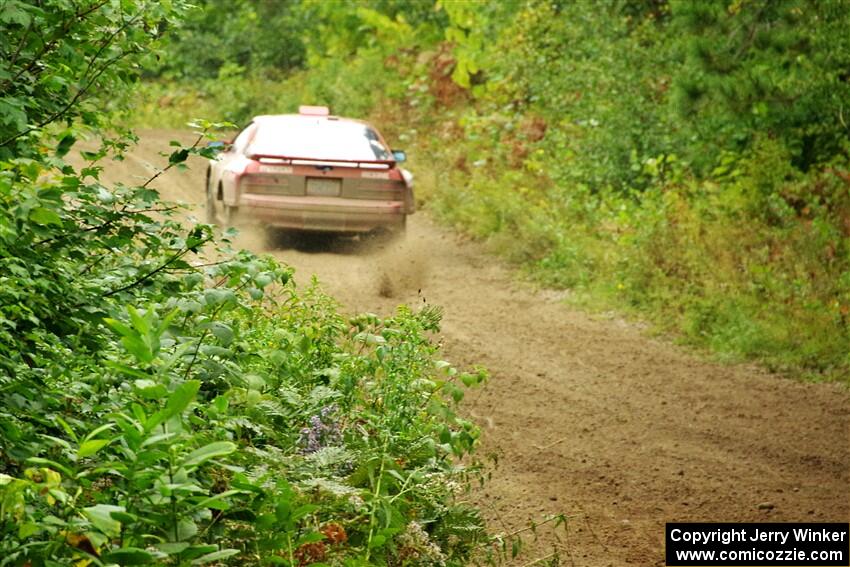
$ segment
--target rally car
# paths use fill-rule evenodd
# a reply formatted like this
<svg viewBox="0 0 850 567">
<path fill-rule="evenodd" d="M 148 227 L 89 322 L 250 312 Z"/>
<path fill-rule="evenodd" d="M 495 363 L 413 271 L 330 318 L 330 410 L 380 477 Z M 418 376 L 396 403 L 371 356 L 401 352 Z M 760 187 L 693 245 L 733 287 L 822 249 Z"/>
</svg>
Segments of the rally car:
<svg viewBox="0 0 850 567">
<path fill-rule="evenodd" d="M 230 141 L 220 145 L 222 150 L 209 164 L 206 187 L 206 210 L 208 222 L 226 226 L 257 222 L 267 226 L 306 231 L 318 231 L 350 234 L 386 230 L 398 232 L 404 229 L 407 216 L 415 211 L 411 173 L 398 166 L 407 158 L 402 150 L 392 151 L 375 128 L 362 121 L 330 115 L 327 107 L 301 106 L 298 114 L 257 116 Z"/>
</svg>

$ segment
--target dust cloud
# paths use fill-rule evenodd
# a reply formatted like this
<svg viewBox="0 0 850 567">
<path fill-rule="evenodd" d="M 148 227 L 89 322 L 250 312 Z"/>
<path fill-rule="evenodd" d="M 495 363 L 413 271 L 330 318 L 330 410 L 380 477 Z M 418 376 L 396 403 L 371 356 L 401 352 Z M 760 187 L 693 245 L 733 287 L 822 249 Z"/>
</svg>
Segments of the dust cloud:
<svg viewBox="0 0 850 567">
<path fill-rule="evenodd" d="M 329 234 L 304 233 L 252 227 L 241 233 L 235 242 L 237 246 L 270 254 L 286 262 L 297 264 L 302 275 L 306 277 L 314 273 L 335 294 L 342 292 L 345 297 L 376 297 L 401 300 L 414 299 L 420 296 L 429 276 L 429 259 L 425 243 L 414 235 L 376 236 L 371 235 L 345 236 Z M 309 267 L 304 270 L 305 262 Z"/>
</svg>

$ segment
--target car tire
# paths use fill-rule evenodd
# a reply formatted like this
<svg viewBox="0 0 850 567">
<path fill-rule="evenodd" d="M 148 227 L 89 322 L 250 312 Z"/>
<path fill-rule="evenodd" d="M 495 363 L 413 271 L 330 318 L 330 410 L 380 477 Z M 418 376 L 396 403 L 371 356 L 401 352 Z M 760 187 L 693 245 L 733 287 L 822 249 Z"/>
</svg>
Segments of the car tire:
<svg viewBox="0 0 850 567">
<path fill-rule="evenodd" d="M 222 204 L 221 225 L 225 228 L 236 228 L 236 220 L 238 212 L 238 207 L 230 206 L 226 204 Z"/>
<path fill-rule="evenodd" d="M 218 224 L 218 221 L 216 207 L 216 193 L 210 184 L 210 173 L 208 169 L 207 176 L 205 212 L 206 222 L 209 224 Z"/>
<path fill-rule="evenodd" d="M 407 233 L 407 214 L 402 219 L 401 223 L 386 231 L 385 239 L 387 242 L 404 241 L 406 237 Z"/>
</svg>

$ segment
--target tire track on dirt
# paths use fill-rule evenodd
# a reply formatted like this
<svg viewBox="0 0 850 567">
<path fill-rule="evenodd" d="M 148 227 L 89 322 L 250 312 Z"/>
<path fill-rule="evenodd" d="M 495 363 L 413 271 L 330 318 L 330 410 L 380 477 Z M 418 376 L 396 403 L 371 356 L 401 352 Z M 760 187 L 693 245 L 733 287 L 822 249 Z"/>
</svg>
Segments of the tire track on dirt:
<svg viewBox="0 0 850 567">
<path fill-rule="evenodd" d="M 638 327 L 615 320 L 600 320 L 564 307 L 552 292 L 541 292 L 519 282 L 478 247 L 433 224 L 426 213 L 412 216 L 405 242 L 379 247 L 344 240 L 286 241 L 269 252 L 296 267 L 298 280 L 304 282 L 314 273 L 347 310 L 390 313 L 398 303 L 430 302 L 446 308 L 442 338 L 448 358 L 459 365 L 484 364 L 493 374 L 489 386 L 468 396 L 466 407 L 485 429 L 483 452 L 497 452 L 500 463 L 488 485 L 476 496 L 495 528 L 522 528 L 530 517 L 563 512 L 571 515 L 568 560 L 577 565 L 663 565 L 663 527 L 665 521 L 849 521 L 850 513 L 850 395 L 839 385 L 799 383 L 777 377 L 751 365 L 728 366 L 706 361 L 668 343 L 646 337 Z M 115 181 L 146 174 L 149 164 L 164 163 L 160 155 L 171 139 L 187 140 L 187 134 L 173 131 L 141 131 L 141 144 L 126 162 L 107 167 L 105 179 Z M 199 205 L 203 200 L 204 165 L 196 160 L 187 172 L 170 171 L 155 184 L 165 197 Z M 544 556 L 551 539 L 544 538 L 531 557 Z M 261 253 L 260 238 L 242 240 Z"/>
</svg>

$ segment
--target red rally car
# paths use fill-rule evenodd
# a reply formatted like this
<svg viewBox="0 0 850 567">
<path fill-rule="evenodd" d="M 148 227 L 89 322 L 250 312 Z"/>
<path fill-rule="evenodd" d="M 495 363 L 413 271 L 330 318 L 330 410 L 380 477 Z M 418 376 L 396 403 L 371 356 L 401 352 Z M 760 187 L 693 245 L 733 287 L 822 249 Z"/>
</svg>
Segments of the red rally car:
<svg viewBox="0 0 850 567">
<path fill-rule="evenodd" d="M 398 165 L 406 159 L 403 151 L 392 151 L 377 130 L 365 122 L 330 115 L 326 107 L 301 106 L 298 114 L 257 116 L 211 161 L 207 172 L 206 207 L 208 222 L 230 226 L 239 221 L 254 219 L 266 225 L 288 229 L 345 233 L 358 233 L 382 230 L 400 231 L 404 229 L 407 215 L 415 211 L 412 174 Z"/>
</svg>

